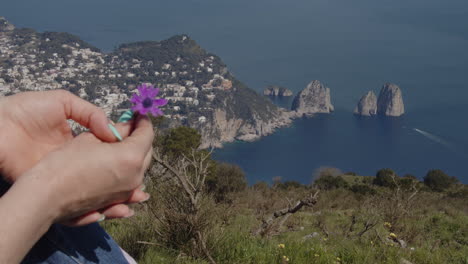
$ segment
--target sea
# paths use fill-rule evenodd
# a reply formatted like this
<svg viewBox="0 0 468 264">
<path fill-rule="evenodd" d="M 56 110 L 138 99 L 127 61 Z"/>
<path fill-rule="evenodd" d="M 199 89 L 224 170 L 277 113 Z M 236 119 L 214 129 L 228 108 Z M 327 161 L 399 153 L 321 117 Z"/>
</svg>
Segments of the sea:
<svg viewBox="0 0 468 264">
<path fill-rule="evenodd" d="M 296 93 L 313 80 L 318 79 L 331 89 L 331 96 L 336 112 L 297 119 L 293 124 L 255 142 L 232 142 L 214 152 L 214 159 L 238 164 L 246 173 L 249 184 L 261 181 L 271 182 L 274 176 L 309 184 L 319 168 L 332 167 L 362 175 L 374 175 L 380 168 L 391 168 L 400 175 L 411 174 L 421 178 L 431 169 L 440 169 L 468 184 L 468 1 L 464 0 L 244 0 L 138 0 L 79 0 L 1 0 L 0 14 L 19 27 L 29 27 L 41 31 L 57 31 L 73 33 L 104 51 L 110 51 L 122 43 L 146 40 L 162 40 L 177 34 L 188 34 L 207 50 L 220 56 L 237 78 L 260 93 L 265 86 L 272 84 L 284 86 Z M 353 110 L 360 97 L 370 90 L 377 93 L 385 82 L 393 82 L 401 87 L 406 110 L 405 115 L 399 118 L 378 117 L 370 118 L 354 116 Z M 292 98 L 270 98 L 279 106 L 290 108 Z"/>
</svg>

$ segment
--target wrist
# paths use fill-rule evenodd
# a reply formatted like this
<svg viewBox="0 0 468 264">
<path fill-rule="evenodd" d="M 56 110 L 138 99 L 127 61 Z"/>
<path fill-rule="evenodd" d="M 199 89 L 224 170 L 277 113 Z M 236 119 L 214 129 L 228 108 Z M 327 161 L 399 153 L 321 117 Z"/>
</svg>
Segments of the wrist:
<svg viewBox="0 0 468 264">
<path fill-rule="evenodd" d="M 20 205 L 23 211 L 34 212 L 33 216 L 39 223 L 43 223 L 47 228 L 57 220 L 60 214 L 60 207 L 54 198 L 54 193 L 52 187 L 43 178 L 31 171 L 26 173 L 15 182 L 8 193 L 15 197 L 15 204 Z"/>
<path fill-rule="evenodd" d="M 0 263 L 19 263 L 24 256 L 31 248 L 47 231 L 53 223 L 56 218 L 56 211 L 51 208 L 48 203 L 49 199 L 48 190 L 35 186 L 35 182 L 29 177 L 22 177 L 22 179 L 17 181 L 0 200 L 0 211 L 2 216 L 0 218 Z"/>
</svg>

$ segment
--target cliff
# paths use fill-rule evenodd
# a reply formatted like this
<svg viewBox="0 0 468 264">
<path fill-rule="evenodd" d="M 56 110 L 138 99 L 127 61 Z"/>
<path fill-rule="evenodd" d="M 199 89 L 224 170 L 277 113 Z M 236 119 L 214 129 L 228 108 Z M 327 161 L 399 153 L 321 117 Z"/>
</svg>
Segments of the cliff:
<svg viewBox="0 0 468 264">
<path fill-rule="evenodd" d="M 377 112 L 379 115 L 392 116 L 397 117 L 403 115 L 405 111 L 404 106 L 401 89 L 395 84 L 390 83 L 386 83 L 382 88 L 379 95 L 377 103 Z"/>
<path fill-rule="evenodd" d="M 373 91 L 369 91 L 360 99 L 354 111 L 354 114 L 366 116 L 372 116 L 377 114 L 377 98 L 374 92 Z"/>
<path fill-rule="evenodd" d="M 167 127 L 182 125 L 197 128 L 201 134 L 203 147 L 220 147 L 225 142 L 236 140 L 252 140 L 271 133 L 278 127 L 290 124 L 292 115 L 288 112 L 274 105 L 270 100 L 250 89 L 232 75 L 219 57 L 206 51 L 187 35 L 178 35 L 162 41 L 148 41 L 124 44 L 110 53 L 104 53 L 72 34 L 51 32 L 39 33 L 31 29 L 16 29 L 4 19 L 0 19 L 0 96 L 35 90 L 65 89 L 103 108 L 106 113 L 114 118 L 130 106 L 128 99 L 135 90 L 136 85 L 145 82 L 161 87 L 161 95 L 170 101 L 163 109 Z"/>
<path fill-rule="evenodd" d="M 326 87 L 318 80 L 314 80 L 304 89 L 297 94 L 293 101 L 292 105 L 292 109 L 300 116 L 304 115 L 309 116 L 315 113 L 329 113 L 335 110 L 331 102 L 330 89 Z"/>
<path fill-rule="evenodd" d="M 292 91 L 284 87 L 274 85 L 270 85 L 264 89 L 263 94 L 267 96 L 285 96 L 285 97 L 294 95 L 293 94 Z"/>
</svg>

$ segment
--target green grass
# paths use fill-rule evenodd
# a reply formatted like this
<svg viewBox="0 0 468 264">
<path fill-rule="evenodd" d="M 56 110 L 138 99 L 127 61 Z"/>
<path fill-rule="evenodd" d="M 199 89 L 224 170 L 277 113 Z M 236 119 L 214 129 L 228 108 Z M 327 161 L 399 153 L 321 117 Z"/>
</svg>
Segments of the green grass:
<svg viewBox="0 0 468 264">
<path fill-rule="evenodd" d="M 369 197 L 357 195 L 345 189 L 340 189 L 320 192 L 318 203 L 312 208 L 305 208 L 290 217 L 279 230 L 267 238 L 252 235 L 252 231 L 259 227 L 262 218 L 270 215 L 274 211 L 289 206 L 286 197 L 294 202 L 311 191 L 306 188 L 285 190 L 271 189 L 262 192 L 249 189 L 236 195 L 231 205 L 217 204 L 214 224 L 207 235 L 207 246 L 216 263 L 269 263 L 360 263 L 392 263 L 399 264 L 403 258 L 413 263 L 426 263 L 430 264 L 447 263 L 468 264 L 468 206 L 465 197 L 451 198 L 441 193 L 423 192 L 418 195 L 406 213 L 396 212 L 396 222 L 390 227 L 384 225 L 393 211 L 389 209 L 394 202 L 392 194 L 387 189 L 377 188 L 379 195 Z M 103 225 L 107 230 L 131 255 L 136 257 L 139 263 L 184 263 L 188 264 L 209 263 L 202 258 L 194 259 L 179 251 L 158 243 L 157 222 L 148 211 L 146 206 L 137 209 L 138 215 L 130 219 L 109 221 Z M 387 238 L 391 232 L 407 243 L 407 248 L 402 248 Z M 369 219 L 376 223 L 375 227 L 361 236 L 357 235 Z M 151 203 L 158 204 L 157 194 L 153 194 Z M 319 233 L 315 238 L 303 239 L 314 232 Z M 137 241 L 144 241 L 150 244 L 141 244 Z M 351 229 L 352 218 L 355 223 Z M 284 248 L 280 248 L 279 244 L 284 244 Z"/>
</svg>

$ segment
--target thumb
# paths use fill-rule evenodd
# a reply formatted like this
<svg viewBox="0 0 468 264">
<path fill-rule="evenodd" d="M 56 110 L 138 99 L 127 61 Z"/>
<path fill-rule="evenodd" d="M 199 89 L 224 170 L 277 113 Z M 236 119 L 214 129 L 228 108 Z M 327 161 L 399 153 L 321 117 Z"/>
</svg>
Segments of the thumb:
<svg viewBox="0 0 468 264">
<path fill-rule="evenodd" d="M 67 119 L 71 119 L 77 122 L 83 126 L 87 128 L 98 138 L 103 141 L 110 142 L 116 141 L 116 139 L 108 125 L 110 122 L 107 117 L 103 110 L 87 101 L 69 92 L 63 91 L 57 91 L 57 95 L 62 103 L 64 107 L 65 113 Z"/>
</svg>

